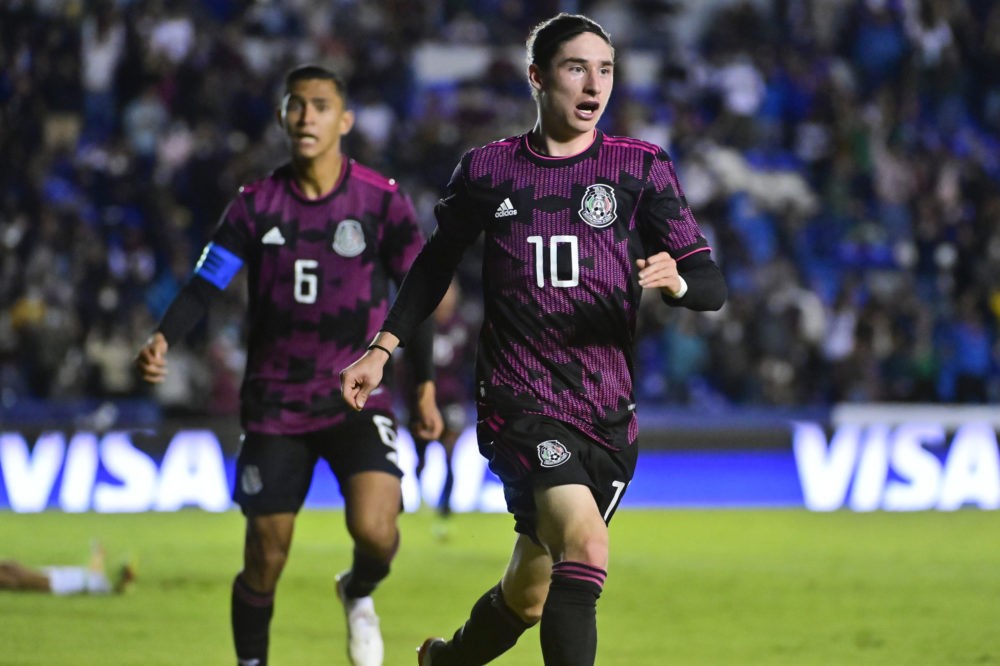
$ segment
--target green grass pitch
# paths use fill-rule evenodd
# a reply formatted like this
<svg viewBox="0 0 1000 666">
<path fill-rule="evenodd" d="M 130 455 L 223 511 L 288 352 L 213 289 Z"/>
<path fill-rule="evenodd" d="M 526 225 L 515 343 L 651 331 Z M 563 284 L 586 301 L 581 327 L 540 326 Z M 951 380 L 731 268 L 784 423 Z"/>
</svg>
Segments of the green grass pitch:
<svg viewBox="0 0 1000 666">
<path fill-rule="evenodd" d="M 600 637 L 598 663 L 604 666 L 807 666 L 1000 664 L 1000 512 L 819 514 L 796 510 L 621 510 L 612 524 L 610 575 L 598 611 Z M 242 519 L 238 512 L 211 514 L 192 510 L 165 514 L 0 514 L 0 558 L 15 558 L 32 565 L 84 563 L 91 538 L 102 540 L 112 562 L 130 552 L 139 558 L 139 578 L 133 590 L 120 597 L 59 597 L 30 593 L 0 593 L 0 665 L 118 665 L 233 664 L 228 621 L 230 581 L 240 565 Z M 386 642 L 386 666 L 415 666 L 414 649 L 427 635 L 448 635 L 463 621 L 473 601 L 500 576 L 512 543 L 512 520 L 504 514 L 458 514 L 450 520 L 447 540 L 434 536 L 435 516 L 424 511 L 402 516 L 403 541 L 391 575 L 375 596 Z M 279 590 L 272 628 L 271 665 L 286 666 L 346 664 L 343 618 L 331 586 L 334 574 L 347 566 L 350 551 L 340 511 L 306 511 L 300 517 L 292 553 Z M 512 666 L 540 666 L 537 630 L 531 630 L 513 650 L 494 663 Z"/>
</svg>

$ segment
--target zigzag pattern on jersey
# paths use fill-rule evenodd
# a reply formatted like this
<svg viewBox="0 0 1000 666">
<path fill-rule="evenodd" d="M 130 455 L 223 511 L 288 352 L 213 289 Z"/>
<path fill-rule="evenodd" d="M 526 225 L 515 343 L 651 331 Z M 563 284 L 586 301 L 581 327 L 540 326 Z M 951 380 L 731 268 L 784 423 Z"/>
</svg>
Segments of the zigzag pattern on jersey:
<svg viewBox="0 0 1000 666">
<path fill-rule="evenodd" d="M 631 279 L 632 211 L 654 158 L 653 152 L 640 144 L 596 146 L 577 157 L 540 163 L 531 157 L 518 138 L 492 144 L 470 156 L 467 174 L 472 188 L 490 200 L 485 262 L 492 321 L 503 327 L 503 334 L 485 336 L 480 351 L 483 370 L 494 399 L 526 411 L 546 414 L 570 422 L 600 444 L 614 448 L 624 447 L 636 437 L 630 371 L 636 303 L 640 292 Z M 580 219 L 579 212 L 587 186 L 597 183 L 615 185 L 619 220 L 609 227 L 595 230 Z M 577 285 L 553 288 L 551 260 L 569 259 L 567 254 L 547 243 L 558 237 L 574 238 L 581 279 Z M 493 217 L 497 202 L 509 197 L 521 212 L 517 219 Z M 525 292 L 521 285 L 536 284 L 537 250 L 542 256 L 542 281 L 548 286 Z M 571 266 L 556 266 L 554 275 L 563 280 L 572 274 Z"/>
<path fill-rule="evenodd" d="M 334 422 L 346 408 L 339 396 L 339 371 L 358 357 L 388 310 L 391 281 L 400 280 L 422 246 L 422 236 L 411 206 L 394 183 L 372 170 L 351 165 L 342 182 L 322 201 L 305 200 L 291 189 L 288 169 L 278 169 L 270 177 L 245 188 L 222 220 L 232 238 L 242 238 L 248 267 L 250 356 L 244 392 L 244 420 L 259 432 L 293 432 Z M 345 220 L 357 220 L 363 229 L 366 249 L 356 257 L 346 258 L 335 253 L 333 243 L 338 225 Z M 272 229 L 278 229 L 285 244 L 261 244 L 261 238 Z M 368 404 L 375 408 L 391 408 L 391 398 L 386 391 Z M 310 421 L 309 410 L 319 410 L 319 420 Z"/>
</svg>

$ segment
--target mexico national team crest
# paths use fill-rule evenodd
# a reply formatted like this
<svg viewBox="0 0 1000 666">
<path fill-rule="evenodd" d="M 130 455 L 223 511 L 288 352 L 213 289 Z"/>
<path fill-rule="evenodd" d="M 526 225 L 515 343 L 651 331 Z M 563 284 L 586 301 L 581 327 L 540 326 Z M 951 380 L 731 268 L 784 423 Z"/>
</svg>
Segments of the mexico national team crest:
<svg viewBox="0 0 1000 666">
<path fill-rule="evenodd" d="M 557 440 L 548 440 L 537 444 L 537 451 L 541 466 L 546 468 L 555 467 L 564 463 L 570 458 L 571 454 L 569 450 L 561 443 Z"/>
<path fill-rule="evenodd" d="M 597 228 L 607 227 L 615 221 L 617 204 L 613 188 L 604 184 L 592 184 L 586 188 L 583 196 L 579 213 L 581 217 L 588 225 Z"/>
<path fill-rule="evenodd" d="M 263 485 L 259 469 L 256 465 L 247 465 L 243 470 L 240 481 L 242 491 L 247 495 L 254 495 L 258 493 L 263 489 Z"/>
<path fill-rule="evenodd" d="M 358 221 L 351 219 L 341 220 L 336 229 L 332 245 L 332 249 L 340 255 L 346 258 L 351 258 L 357 256 L 363 252 L 366 246 L 364 234 L 361 225 Z"/>
</svg>

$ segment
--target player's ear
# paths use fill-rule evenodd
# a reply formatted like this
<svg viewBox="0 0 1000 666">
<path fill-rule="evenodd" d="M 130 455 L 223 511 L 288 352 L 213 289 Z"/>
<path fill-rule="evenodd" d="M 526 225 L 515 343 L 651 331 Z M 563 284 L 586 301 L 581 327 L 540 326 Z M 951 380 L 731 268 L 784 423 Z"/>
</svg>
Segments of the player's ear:
<svg viewBox="0 0 1000 666">
<path fill-rule="evenodd" d="M 528 66 L 527 74 L 529 83 L 533 90 L 537 92 L 540 92 L 543 86 L 541 71 L 537 64 L 533 63 Z"/>
<path fill-rule="evenodd" d="M 355 116 L 352 110 L 346 110 L 341 114 L 340 121 L 340 135 L 343 136 L 349 133 L 353 127 L 355 120 Z"/>
<path fill-rule="evenodd" d="M 275 111 L 276 119 L 278 124 L 282 129 L 286 129 L 287 121 L 287 110 L 289 98 L 288 93 L 281 98 L 278 106 Z"/>
</svg>

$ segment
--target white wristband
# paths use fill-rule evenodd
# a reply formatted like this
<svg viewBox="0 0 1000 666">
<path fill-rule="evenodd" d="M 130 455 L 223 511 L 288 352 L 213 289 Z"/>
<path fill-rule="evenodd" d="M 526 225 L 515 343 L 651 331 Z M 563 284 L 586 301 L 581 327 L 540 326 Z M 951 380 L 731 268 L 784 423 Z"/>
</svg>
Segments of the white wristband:
<svg viewBox="0 0 1000 666">
<path fill-rule="evenodd" d="M 680 284 L 680 289 L 675 293 L 669 295 L 675 299 L 680 299 L 687 293 L 688 289 L 688 285 L 682 276 L 678 275 L 678 277 Z"/>
</svg>

